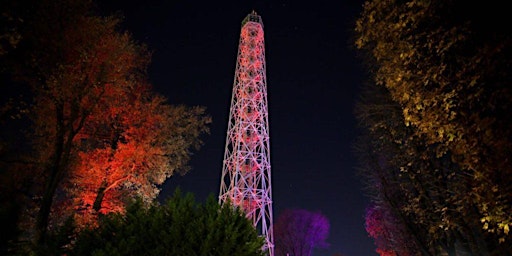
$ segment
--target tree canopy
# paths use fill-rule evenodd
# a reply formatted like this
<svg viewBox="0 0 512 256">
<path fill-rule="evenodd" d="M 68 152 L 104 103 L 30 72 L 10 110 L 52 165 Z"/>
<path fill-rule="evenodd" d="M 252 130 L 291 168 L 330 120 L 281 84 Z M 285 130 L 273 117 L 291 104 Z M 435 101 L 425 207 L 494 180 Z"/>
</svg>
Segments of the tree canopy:
<svg viewBox="0 0 512 256">
<path fill-rule="evenodd" d="M 28 239 L 44 244 L 47 230 L 59 227 L 67 217 L 74 216 L 79 226 L 93 225 L 99 216 L 112 212 L 122 212 L 131 198 L 138 197 L 146 204 L 150 204 L 160 192 L 159 186 L 174 173 L 184 174 L 189 170 L 188 162 L 194 150 L 198 150 L 202 143 L 201 136 L 208 132 L 208 125 L 211 121 L 204 107 L 172 105 L 163 96 L 152 90 L 146 71 L 152 55 L 145 45 L 135 41 L 129 33 L 120 29 L 121 18 L 117 16 L 101 16 L 96 13 L 92 2 L 88 0 L 55 1 L 45 0 L 41 1 L 23 0 L 8 4 L 9 15 L 17 15 L 13 24 L 17 26 L 9 36 L 18 39 L 9 44 L 11 48 L 2 52 L 2 74 L 9 92 L 21 92 L 23 101 L 9 100 L 2 110 L 2 118 L 15 117 L 21 119 L 27 132 L 24 142 L 14 141 L 26 146 L 19 149 L 19 156 L 9 159 L 9 164 L 5 164 L 5 176 L 13 179 L 21 173 L 25 174 L 23 178 L 16 179 L 27 181 L 21 195 L 25 198 L 21 227 Z"/>
<path fill-rule="evenodd" d="M 329 219 L 319 212 L 313 212 L 303 209 L 287 209 L 282 212 L 276 220 L 274 227 L 275 247 L 276 256 L 285 256 L 289 255 L 304 256 L 312 255 L 313 249 L 318 248 L 326 248 L 330 245 L 326 241 L 329 234 Z"/>
<path fill-rule="evenodd" d="M 364 54 L 374 85 L 384 88 L 365 95 L 358 105 L 358 117 L 368 137 L 361 142 L 368 147 L 358 151 L 364 156 L 363 165 L 377 207 L 385 217 L 390 215 L 402 225 L 409 236 L 416 239 L 416 249 L 423 255 L 435 255 L 441 250 L 451 252 L 456 248 L 480 255 L 511 252 L 511 247 L 506 245 L 510 239 L 509 229 L 512 222 L 512 189 L 510 152 L 512 148 L 510 111 L 512 91 L 509 86 L 512 42 L 510 27 L 505 26 L 508 16 L 501 2 L 483 5 L 456 0 L 444 1 L 367 1 L 355 25 L 355 45 Z"/>
<path fill-rule="evenodd" d="M 68 255 L 169 255 L 184 256 L 201 255 L 222 256 L 226 255 L 253 256 L 261 256 L 266 255 L 262 251 L 264 239 L 258 235 L 256 230 L 240 209 L 228 204 L 221 206 L 211 194 L 204 204 L 196 203 L 192 194 L 188 193 L 183 195 L 178 188 L 172 196 L 162 205 L 153 204 L 148 209 L 141 200 L 136 201 L 127 208 L 126 214 L 112 213 L 104 217 L 99 223 L 99 227 L 83 231 L 78 237 L 74 249 Z"/>
</svg>

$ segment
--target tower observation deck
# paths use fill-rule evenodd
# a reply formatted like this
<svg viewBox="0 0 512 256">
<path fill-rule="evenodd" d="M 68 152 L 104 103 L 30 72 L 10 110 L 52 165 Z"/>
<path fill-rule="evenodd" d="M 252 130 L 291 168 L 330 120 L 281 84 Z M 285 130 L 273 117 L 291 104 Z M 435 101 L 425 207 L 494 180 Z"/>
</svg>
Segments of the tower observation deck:
<svg viewBox="0 0 512 256">
<path fill-rule="evenodd" d="M 265 239 L 264 249 L 270 256 L 274 256 L 273 226 L 270 155 L 269 148 L 269 134 L 266 73 L 263 22 L 261 17 L 253 11 L 242 22 L 230 109 L 222 172 L 219 199 L 220 204 L 230 201 L 234 205 L 243 209 L 246 215 Z"/>
</svg>

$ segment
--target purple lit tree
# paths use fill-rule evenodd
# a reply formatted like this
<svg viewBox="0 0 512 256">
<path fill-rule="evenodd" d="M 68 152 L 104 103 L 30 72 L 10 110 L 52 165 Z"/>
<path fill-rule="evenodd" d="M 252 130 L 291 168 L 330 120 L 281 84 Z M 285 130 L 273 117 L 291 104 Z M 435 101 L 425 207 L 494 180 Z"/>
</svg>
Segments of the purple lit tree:
<svg viewBox="0 0 512 256">
<path fill-rule="evenodd" d="M 280 214 L 275 223 L 274 227 L 275 253 L 276 256 L 309 256 L 314 248 L 326 248 L 330 245 L 325 241 L 328 237 L 330 224 L 326 216 L 318 212 L 312 212 L 302 209 L 287 209 Z"/>
</svg>

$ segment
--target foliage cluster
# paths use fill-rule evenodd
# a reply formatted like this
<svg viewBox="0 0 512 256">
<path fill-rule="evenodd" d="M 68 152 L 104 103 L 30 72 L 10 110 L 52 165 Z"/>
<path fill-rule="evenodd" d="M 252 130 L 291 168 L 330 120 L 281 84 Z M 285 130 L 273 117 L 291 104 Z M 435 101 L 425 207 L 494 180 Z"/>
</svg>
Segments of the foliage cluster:
<svg viewBox="0 0 512 256">
<path fill-rule="evenodd" d="M 361 160 L 361 172 L 367 183 L 374 205 L 370 207 L 367 216 L 367 229 L 383 253 L 391 250 L 398 255 L 438 255 L 444 253 L 452 255 L 467 253 L 474 255 L 507 255 L 512 253 L 509 230 L 512 223 L 512 166 L 509 155 L 512 150 L 512 120 L 510 115 L 512 95 L 510 69 L 512 62 L 512 31 L 506 26 L 507 14 L 502 3 L 495 2 L 484 5 L 457 0 L 441 1 L 424 1 L 420 0 L 366 1 L 355 28 L 355 46 L 363 52 L 374 81 L 367 85 L 356 108 L 356 114 L 364 130 L 357 147 Z"/>
<path fill-rule="evenodd" d="M 328 239 L 330 224 L 326 216 L 319 212 L 313 212 L 303 209 L 285 209 L 278 217 L 273 228 L 275 240 L 275 256 L 282 256 L 292 255 L 303 256 L 307 256 L 312 255 L 313 249 L 318 248 L 325 248 L 330 247 L 326 240 Z"/>
<path fill-rule="evenodd" d="M 1 143 L 1 181 L 2 221 L 18 223 L 8 237 L 2 238 L 2 250 L 7 247 L 6 240 L 34 243 L 39 247 L 45 247 L 47 232 L 58 230 L 69 217 L 73 217 L 79 229 L 96 224 L 99 217 L 112 212 L 124 212 L 126 205 L 134 198 L 140 198 L 147 206 L 155 200 L 164 181 L 176 173 L 184 174 L 189 170 L 188 162 L 194 150 L 198 150 L 202 143 L 201 136 L 208 133 L 208 125 L 211 121 L 204 107 L 173 105 L 152 89 L 146 72 L 152 55 L 145 45 L 135 41 L 129 33 L 120 29 L 121 18 L 117 16 L 102 16 L 97 14 L 93 3 L 88 0 L 21 0 L 9 2 L 2 6 L 2 19 L 8 20 L 0 29 L 0 37 L 9 39 L 1 42 L 0 54 L 3 104 L 0 109 L 2 130 Z M 12 201 L 17 204 L 3 204 Z"/>
<path fill-rule="evenodd" d="M 65 246 L 69 241 L 57 239 L 61 237 L 72 237 L 65 229 L 51 237 L 55 243 L 53 254 L 80 255 L 171 255 L 182 256 L 205 255 L 218 256 L 229 255 L 252 256 L 262 256 L 263 238 L 258 236 L 257 231 L 241 210 L 229 204 L 220 205 L 211 194 L 204 204 L 197 203 L 191 193 L 183 195 L 178 188 L 172 197 L 168 198 L 163 205 L 153 204 L 149 207 L 140 199 L 136 200 L 127 207 L 125 214 L 117 213 L 111 213 L 101 218 L 98 227 L 86 229 L 79 233 L 71 246 Z"/>
</svg>

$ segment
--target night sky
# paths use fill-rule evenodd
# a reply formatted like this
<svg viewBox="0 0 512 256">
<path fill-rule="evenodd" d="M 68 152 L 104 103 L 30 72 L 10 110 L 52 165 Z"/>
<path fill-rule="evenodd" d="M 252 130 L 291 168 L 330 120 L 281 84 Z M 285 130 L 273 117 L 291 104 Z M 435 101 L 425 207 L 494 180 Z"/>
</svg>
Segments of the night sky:
<svg viewBox="0 0 512 256">
<path fill-rule="evenodd" d="M 362 190 L 362 185 L 356 174 L 357 162 L 352 150 L 354 139 L 356 135 L 356 123 L 353 113 L 354 103 L 365 74 L 352 46 L 351 35 L 356 17 L 362 9 L 362 1 L 269 1 L 171 1 L 167 0 L 135 1 L 108 0 L 99 2 L 99 9 L 107 14 L 119 10 L 125 17 L 123 28 L 131 32 L 138 42 L 147 44 L 153 55 L 149 76 L 155 90 L 165 95 L 172 104 L 200 105 L 206 107 L 208 114 L 212 116 L 211 134 L 204 137 L 204 146 L 192 156 L 191 171 L 182 177 L 174 176 L 164 185 L 160 200 L 164 200 L 178 186 L 185 192 L 193 192 L 197 200 L 204 200 L 210 193 L 218 197 L 239 36 L 242 21 L 253 9 L 262 17 L 264 25 L 266 55 L 270 145 L 274 222 L 284 209 L 299 208 L 323 213 L 330 221 L 329 249 L 316 250 L 313 255 L 328 256 L 339 253 L 345 256 L 377 255 L 372 241 L 364 230 L 364 210 L 369 202 Z"/>
</svg>

